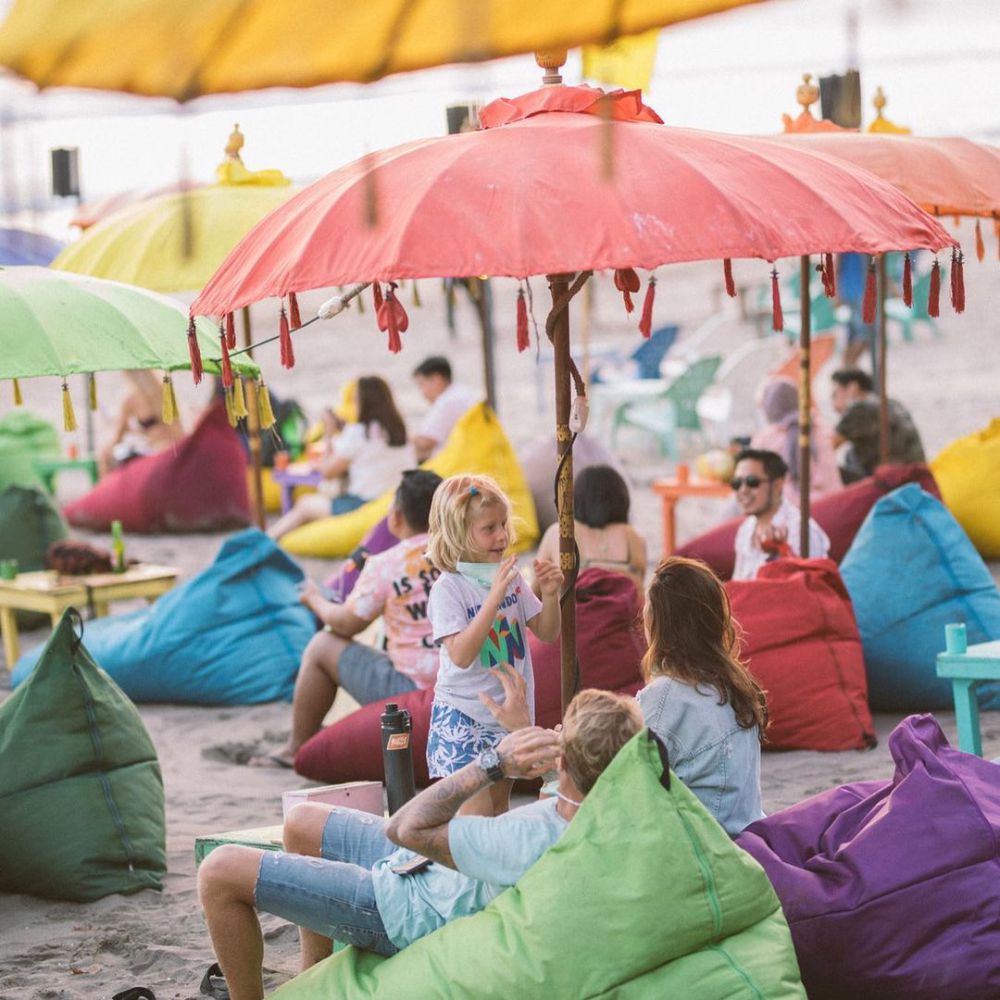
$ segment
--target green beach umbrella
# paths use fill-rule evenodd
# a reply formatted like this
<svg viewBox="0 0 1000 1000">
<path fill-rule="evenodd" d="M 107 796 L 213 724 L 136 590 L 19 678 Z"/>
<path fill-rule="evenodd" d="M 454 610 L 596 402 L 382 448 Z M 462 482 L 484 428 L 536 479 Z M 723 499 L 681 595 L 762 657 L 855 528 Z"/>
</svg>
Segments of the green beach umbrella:
<svg viewBox="0 0 1000 1000">
<path fill-rule="evenodd" d="M 176 411 L 170 372 L 191 367 L 187 336 L 197 336 L 205 371 L 222 374 L 222 339 L 213 324 L 199 319 L 191 332 L 186 311 L 180 303 L 165 296 L 126 284 L 38 267 L 0 267 L 0 378 L 13 380 L 14 402 L 21 403 L 19 379 L 58 376 L 63 382 L 64 421 L 67 431 L 76 427 L 66 379 L 70 375 L 122 370 L 159 369 L 164 371 L 164 421 L 171 422 Z M 260 369 L 252 362 L 236 356 L 227 361 L 234 375 L 258 379 Z M 229 395 L 236 416 L 246 415 L 240 379 L 235 377 L 236 392 Z M 262 391 L 261 408 L 266 411 L 271 406 Z"/>
</svg>

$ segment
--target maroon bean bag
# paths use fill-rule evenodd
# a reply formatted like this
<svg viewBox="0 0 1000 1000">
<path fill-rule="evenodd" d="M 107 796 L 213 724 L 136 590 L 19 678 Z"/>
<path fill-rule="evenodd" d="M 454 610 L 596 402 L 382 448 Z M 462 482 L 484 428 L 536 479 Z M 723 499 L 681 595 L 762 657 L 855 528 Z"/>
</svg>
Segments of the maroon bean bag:
<svg viewBox="0 0 1000 1000">
<path fill-rule="evenodd" d="M 642 685 L 638 664 L 646 647 L 639 618 L 640 598 L 633 581 L 621 574 L 595 568 L 582 571 L 577 582 L 577 646 L 580 656 L 580 688 L 601 688 L 634 694 Z M 415 780 L 420 787 L 428 784 L 426 753 L 433 689 L 408 693 L 370 704 L 320 731 L 300 748 L 295 757 L 295 770 L 304 777 L 328 783 L 362 780 L 384 780 L 382 760 L 380 718 L 386 702 L 394 702 L 411 713 Z M 541 643 L 529 634 L 535 682 L 537 724 L 551 728 L 561 717 L 559 643 Z"/>
<path fill-rule="evenodd" d="M 188 436 L 175 446 L 153 455 L 134 459 L 109 473 L 89 493 L 65 506 L 64 513 L 71 526 L 106 532 L 114 520 L 120 520 L 126 532 L 148 533 L 222 530 L 248 525 L 251 515 L 247 484 L 247 461 L 240 441 L 228 422 L 223 401 L 219 400 L 209 406 Z"/>
<path fill-rule="evenodd" d="M 846 553 L 866 516 L 877 500 L 906 483 L 914 482 L 940 500 L 940 491 L 929 468 L 922 464 L 879 466 L 873 475 L 819 499 L 811 505 L 811 515 L 830 537 L 830 557 L 839 564 Z M 737 530 L 743 517 L 728 520 L 677 549 L 675 554 L 705 561 L 721 579 L 727 580 L 732 577 L 735 562 L 734 547 Z"/>
<path fill-rule="evenodd" d="M 742 654 L 756 680 L 766 692 L 769 716 L 766 749 L 805 749 L 829 751 L 868 748 L 876 744 L 867 698 L 867 683 L 861 642 L 850 598 L 835 564 L 830 559 L 810 560 L 787 558 L 764 564 L 755 580 L 727 582 L 734 617 L 742 627 Z"/>
</svg>

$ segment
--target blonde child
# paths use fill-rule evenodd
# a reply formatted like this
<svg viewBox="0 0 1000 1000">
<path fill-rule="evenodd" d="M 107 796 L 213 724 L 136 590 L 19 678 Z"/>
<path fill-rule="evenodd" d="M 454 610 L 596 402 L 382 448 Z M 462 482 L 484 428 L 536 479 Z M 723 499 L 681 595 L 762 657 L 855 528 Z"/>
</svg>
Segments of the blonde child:
<svg viewBox="0 0 1000 1000">
<path fill-rule="evenodd" d="M 440 646 L 440 663 L 432 709 L 427 753 L 430 777 L 444 777 L 477 759 L 487 773 L 496 768 L 492 750 L 507 732 L 500 721 L 504 715 L 498 703 L 505 693 L 500 671 L 512 671 L 524 679 L 526 701 L 534 720 L 534 683 L 526 627 L 543 641 L 555 641 L 561 626 L 560 599 L 563 576 L 552 560 L 535 559 L 534 568 L 541 601 L 519 572 L 515 556 L 506 554 L 514 540 L 510 501 L 490 477 L 463 475 L 447 478 L 436 490 L 430 510 L 428 557 L 442 573 L 431 589 L 428 606 L 433 638 Z M 501 779 L 469 800 L 462 812 L 493 816 L 507 810 L 511 781 Z"/>
</svg>

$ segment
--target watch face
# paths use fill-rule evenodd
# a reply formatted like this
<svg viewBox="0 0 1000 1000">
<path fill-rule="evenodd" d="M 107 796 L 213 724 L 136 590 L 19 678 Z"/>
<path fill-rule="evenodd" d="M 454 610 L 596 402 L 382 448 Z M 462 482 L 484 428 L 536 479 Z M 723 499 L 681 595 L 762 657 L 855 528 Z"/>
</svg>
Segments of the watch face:
<svg viewBox="0 0 1000 1000">
<path fill-rule="evenodd" d="M 497 753 L 494 749 L 490 749 L 483 752 L 480 756 L 480 761 L 484 769 L 488 770 L 497 767 L 499 764 L 499 757 Z"/>
</svg>

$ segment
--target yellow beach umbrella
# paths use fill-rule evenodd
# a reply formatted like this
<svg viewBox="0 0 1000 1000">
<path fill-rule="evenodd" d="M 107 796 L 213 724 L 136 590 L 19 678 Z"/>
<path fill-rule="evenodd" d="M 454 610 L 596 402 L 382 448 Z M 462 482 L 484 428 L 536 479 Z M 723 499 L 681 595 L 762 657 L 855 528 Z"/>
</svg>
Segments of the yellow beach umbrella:
<svg viewBox="0 0 1000 1000">
<path fill-rule="evenodd" d="M 759 0 L 364 0 L 15 0 L 0 31 L 0 63 L 41 87 L 73 86 L 189 100 L 201 95 L 244 91 L 276 86 L 307 87 L 342 81 L 368 82 L 393 73 L 588 44 L 600 44 Z"/>
</svg>

